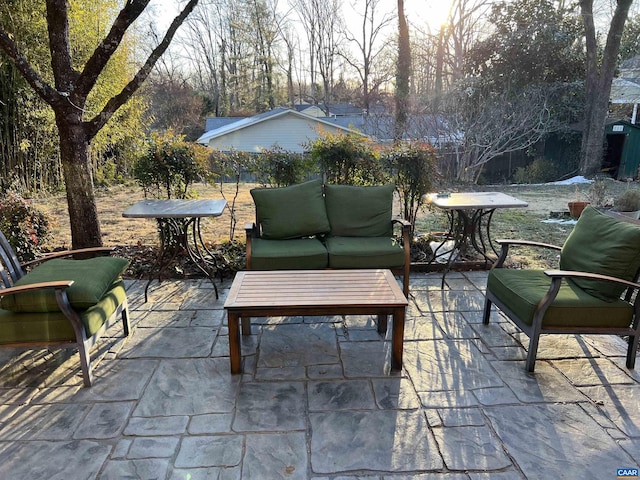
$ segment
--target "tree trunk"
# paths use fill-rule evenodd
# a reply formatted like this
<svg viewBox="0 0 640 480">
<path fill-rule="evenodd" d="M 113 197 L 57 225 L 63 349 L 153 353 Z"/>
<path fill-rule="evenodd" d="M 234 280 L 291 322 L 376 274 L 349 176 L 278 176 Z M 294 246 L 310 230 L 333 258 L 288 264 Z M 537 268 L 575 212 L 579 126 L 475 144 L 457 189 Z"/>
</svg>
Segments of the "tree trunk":
<svg viewBox="0 0 640 480">
<path fill-rule="evenodd" d="M 633 0 L 617 0 L 616 9 L 610 24 L 601 64 L 598 71 L 596 31 L 593 20 L 593 0 L 582 0 L 580 4 L 585 30 L 587 53 L 587 68 L 585 84 L 586 101 L 585 110 L 585 121 L 581 146 L 581 156 L 579 172 L 583 175 L 591 175 L 598 172 L 601 167 L 605 125 L 612 83 L 624 27 Z"/>
<path fill-rule="evenodd" d="M 395 99 L 396 107 L 394 137 L 394 141 L 398 142 L 402 140 L 406 127 L 408 119 L 408 110 L 409 84 L 411 64 L 410 41 L 408 27 L 404 11 L 404 0 L 398 0 L 399 38 Z"/>
<path fill-rule="evenodd" d="M 60 140 L 60 150 L 63 163 L 63 171 L 68 205 L 73 248 L 83 248 L 103 245 L 95 200 L 89 154 L 89 140 L 84 131 L 80 118 L 81 112 L 67 113 L 56 111 L 56 121 L 58 128 Z"/>
</svg>

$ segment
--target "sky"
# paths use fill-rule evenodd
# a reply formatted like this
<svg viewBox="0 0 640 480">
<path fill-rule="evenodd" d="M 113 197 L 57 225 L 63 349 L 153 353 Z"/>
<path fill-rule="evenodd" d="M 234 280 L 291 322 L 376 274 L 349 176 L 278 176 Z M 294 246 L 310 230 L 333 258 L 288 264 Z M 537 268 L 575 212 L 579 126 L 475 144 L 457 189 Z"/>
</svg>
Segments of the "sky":
<svg viewBox="0 0 640 480">
<path fill-rule="evenodd" d="M 451 2 L 442 0 L 405 0 L 405 14 L 410 22 L 414 24 L 421 25 L 427 24 L 435 31 L 446 19 Z M 171 21 L 179 11 L 179 7 L 184 5 L 184 0 L 151 0 L 150 4 L 148 8 L 155 11 L 159 24 L 165 28 L 169 25 Z M 397 7 L 397 0 L 381 0 L 380 6 L 387 11 L 394 11 Z M 359 21 L 359 16 L 345 13 L 345 20 L 352 18 L 356 21 Z M 351 1 L 346 1 L 342 4 L 345 11 L 349 8 Z M 279 3 L 285 3 L 283 0 Z"/>
</svg>

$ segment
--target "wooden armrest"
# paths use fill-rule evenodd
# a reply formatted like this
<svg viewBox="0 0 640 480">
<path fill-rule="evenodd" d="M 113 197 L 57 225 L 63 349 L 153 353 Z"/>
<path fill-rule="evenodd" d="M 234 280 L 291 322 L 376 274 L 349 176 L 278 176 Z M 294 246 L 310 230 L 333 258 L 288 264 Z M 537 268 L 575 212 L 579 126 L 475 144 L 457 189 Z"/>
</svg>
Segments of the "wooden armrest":
<svg viewBox="0 0 640 480">
<path fill-rule="evenodd" d="M 22 267 L 29 266 L 47 261 L 56 258 L 62 258 L 76 255 L 99 254 L 111 253 L 116 249 L 113 247 L 92 247 L 80 249 L 60 251 L 47 254 L 37 259 L 22 263 L 21 265 Z"/>
<path fill-rule="evenodd" d="M 509 246 L 525 246 L 545 248 L 560 251 L 562 247 L 550 244 L 545 243 L 526 240 L 521 240 L 501 239 L 497 239 L 496 242 L 501 245 L 501 251 L 499 256 L 497 260 L 491 268 L 501 268 L 505 261 L 507 257 L 509 250 Z"/>
<path fill-rule="evenodd" d="M 43 282 L 0 289 L 0 297 L 12 294 L 28 292 L 29 291 L 47 289 L 53 288 L 54 289 L 65 289 L 71 286 L 75 282 L 72 280 L 63 280 L 61 281 L 57 281 Z"/>
<path fill-rule="evenodd" d="M 592 273 L 586 272 L 559 270 L 545 270 L 544 273 L 551 278 L 575 278 L 590 279 L 617 283 L 636 289 L 640 289 L 640 284 L 615 277 Z"/>
<path fill-rule="evenodd" d="M 259 233 L 258 225 L 252 222 L 247 222 L 244 227 L 246 236 L 248 239 L 253 238 L 257 238 L 260 236 Z"/>
<path fill-rule="evenodd" d="M 560 246 L 539 242 L 524 240 L 501 239 L 497 239 L 496 242 L 501 245 L 529 246 L 545 248 L 557 250 L 561 250 L 563 248 Z"/>
<path fill-rule="evenodd" d="M 409 228 L 411 227 L 411 223 L 408 221 L 404 219 L 392 219 L 392 223 L 398 223 L 404 228 Z"/>
</svg>

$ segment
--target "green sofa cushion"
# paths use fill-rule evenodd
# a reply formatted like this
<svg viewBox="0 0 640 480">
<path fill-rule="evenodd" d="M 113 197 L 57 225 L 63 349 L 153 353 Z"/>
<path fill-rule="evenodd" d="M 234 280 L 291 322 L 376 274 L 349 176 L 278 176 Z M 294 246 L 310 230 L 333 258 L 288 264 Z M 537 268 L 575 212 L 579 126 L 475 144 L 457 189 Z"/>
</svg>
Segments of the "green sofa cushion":
<svg viewBox="0 0 640 480">
<path fill-rule="evenodd" d="M 0 344 L 40 342 L 52 342 L 75 341 L 75 335 L 70 322 L 61 312 L 34 312 L 18 313 L 0 309 Z M 81 318 L 87 337 L 91 336 L 96 333 L 126 298 L 125 288 L 122 280 L 113 284 L 110 289 L 96 305 L 80 313 Z"/>
<path fill-rule="evenodd" d="M 256 238 L 252 239 L 251 270 L 258 270 L 308 269 L 322 269 L 328 267 L 327 253 L 326 249 L 322 243 L 316 238 L 308 238 L 284 240 L 269 240 Z"/>
<path fill-rule="evenodd" d="M 15 286 L 60 280 L 74 280 L 73 285 L 66 290 L 70 303 L 75 310 L 85 310 L 95 305 L 105 294 L 126 269 L 129 263 L 126 259 L 114 257 L 97 257 L 83 260 L 59 259 L 54 259 L 39 265 L 16 282 Z M 53 289 L 42 290 L 3 296 L 0 305 L 3 309 L 16 312 L 55 312 L 59 310 Z"/>
<path fill-rule="evenodd" d="M 326 212 L 322 189 L 322 180 L 314 180 L 305 183 L 279 188 L 259 188 L 250 190 L 256 209 L 256 219 L 262 230 L 260 235 L 265 239 L 290 239 L 327 233 L 330 227 Z"/>
<path fill-rule="evenodd" d="M 392 184 L 380 186 L 373 186 L 325 185 L 325 200 L 332 236 L 353 237 L 384 237 L 392 235 L 392 217 L 393 195 L 395 186 Z"/>
<path fill-rule="evenodd" d="M 587 207 L 581 215 L 573 230 L 565 242 L 561 251 L 560 268 L 564 270 L 570 270 L 594 273 L 611 276 L 632 281 L 640 265 L 640 227 L 631 223 L 618 220 L 608 216 L 591 207 Z M 613 301 L 619 298 L 625 287 L 614 283 L 583 279 L 572 279 L 573 282 L 591 294 L 603 300 Z"/>
<path fill-rule="evenodd" d="M 547 311 L 542 326 L 585 327 L 628 327 L 631 323 L 633 312 L 632 306 L 623 300 L 606 301 L 590 295 L 586 292 L 572 283 L 563 281 L 561 288 L 556 299 Z M 512 310 L 515 315 L 531 326 L 536 307 L 547 292 L 552 280 L 540 270 L 519 270 L 498 268 L 490 271 L 487 282 L 487 289 Z"/>
<path fill-rule="evenodd" d="M 325 242 L 329 256 L 329 268 L 389 268 L 400 267 L 404 265 L 404 250 L 402 245 L 395 239 L 391 237 L 328 237 Z"/>
</svg>

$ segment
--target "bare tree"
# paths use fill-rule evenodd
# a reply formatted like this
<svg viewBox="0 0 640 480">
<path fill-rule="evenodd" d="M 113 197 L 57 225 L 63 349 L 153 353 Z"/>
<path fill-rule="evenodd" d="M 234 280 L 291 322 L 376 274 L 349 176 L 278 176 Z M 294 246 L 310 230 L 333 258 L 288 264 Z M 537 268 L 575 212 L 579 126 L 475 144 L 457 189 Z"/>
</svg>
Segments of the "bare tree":
<svg viewBox="0 0 640 480">
<path fill-rule="evenodd" d="M 360 30 L 357 36 L 345 29 L 344 36 L 348 42 L 355 45 L 358 54 L 357 58 L 347 53 L 342 54 L 349 65 L 355 69 L 362 83 L 362 105 L 366 111 L 370 111 L 371 92 L 377 89 L 383 83 L 391 78 L 392 72 L 379 69 L 382 62 L 381 57 L 390 45 L 380 38 L 386 29 L 395 19 L 395 15 L 391 13 L 386 13 L 379 18 L 379 9 L 381 0 L 363 0 L 355 6 L 362 8 Z"/>
<path fill-rule="evenodd" d="M 343 30 L 341 27 L 341 12 L 339 0 L 326 0 L 324 1 L 317 1 L 320 23 L 320 36 L 318 44 L 318 61 L 319 71 L 323 81 L 323 92 L 325 112 L 328 116 L 329 113 L 329 104 L 334 101 L 332 92 L 334 84 L 335 62 L 340 44 L 339 32 Z"/>
<path fill-rule="evenodd" d="M 309 71 L 311 86 L 311 96 L 316 104 L 320 99 L 324 100 L 325 113 L 328 113 L 328 106 L 332 99 L 332 90 L 334 82 L 335 66 L 335 60 L 339 51 L 340 41 L 339 33 L 343 30 L 341 26 L 341 12 L 339 0 L 297 0 L 293 3 L 306 31 L 309 50 Z M 321 78 L 323 90 L 321 95 L 317 87 L 318 74 Z"/>
<path fill-rule="evenodd" d="M 561 96 L 570 85 L 547 85 L 531 87 L 517 92 L 483 93 L 471 83 L 465 88 L 459 88 L 448 97 L 447 109 L 450 113 L 445 116 L 448 125 L 449 143 L 455 146 L 456 162 L 455 175 L 457 180 L 472 182 L 476 182 L 481 174 L 483 166 L 493 159 L 504 154 L 524 150 L 534 145 L 550 133 L 560 129 L 560 124 L 551 113 L 551 106 L 555 104 L 554 96 Z"/>
<path fill-rule="evenodd" d="M 215 116 L 220 116 L 228 113 L 225 107 L 227 95 L 225 71 L 221 68 L 224 57 L 224 42 L 222 38 L 221 13 L 219 4 L 213 4 L 205 7 L 201 5 L 190 17 L 185 26 L 185 34 L 181 40 L 188 63 L 192 73 L 191 78 L 196 89 L 201 92 L 208 98 Z"/>
<path fill-rule="evenodd" d="M 215 115 L 227 115 L 237 113 L 259 112 L 274 108 L 283 96 L 277 87 L 277 66 L 282 63 L 279 57 L 281 40 L 280 17 L 275 0 L 218 0 L 213 3 L 202 5 L 189 23 L 184 43 L 188 58 L 198 88 L 212 100 Z"/>
<path fill-rule="evenodd" d="M 311 90 L 309 94 L 315 103 L 318 103 L 317 80 L 317 64 L 318 38 L 320 34 L 319 20 L 317 16 L 316 5 L 319 0 L 294 0 L 292 4 L 299 16 L 305 30 L 308 46 L 308 53 L 309 61 L 308 65 L 310 86 Z"/>
<path fill-rule="evenodd" d="M 161 42 L 156 46 L 142 66 L 124 88 L 107 102 L 98 114 L 88 119 L 84 117 L 92 113 L 85 110 L 87 99 L 108 62 L 120 44 L 127 30 L 146 8 L 150 0 L 128 0 L 115 19 L 111 28 L 82 68 L 78 70 L 74 65 L 69 35 L 68 0 L 46 0 L 49 49 L 51 53 L 51 68 L 55 85 L 50 85 L 22 53 L 11 32 L 6 31 L 4 25 L 0 25 L 0 48 L 34 90 L 53 109 L 58 131 L 69 212 L 73 247 L 78 248 L 103 245 L 95 200 L 89 150 L 90 142 L 120 107 L 128 101 L 148 76 L 158 59 L 168 47 L 177 29 L 197 4 L 199 0 L 190 0 L 180 14 L 175 18 Z"/>
<path fill-rule="evenodd" d="M 413 57 L 413 90 L 419 98 L 432 101 L 434 111 L 438 111 L 440 96 L 445 93 L 455 82 L 464 78 L 465 74 L 464 70 L 465 62 L 471 49 L 487 30 L 486 25 L 487 13 L 493 1 L 489 0 L 454 0 L 450 4 L 446 22 L 435 31 L 431 31 L 428 24 L 422 28 L 418 25 L 414 26 L 418 34 L 412 43 Z"/>
<path fill-rule="evenodd" d="M 450 11 L 448 16 L 447 25 L 443 38 L 443 44 L 446 44 L 446 58 L 443 63 L 448 63 L 451 73 L 451 79 L 452 83 L 464 77 L 464 61 L 468 52 L 473 44 L 477 41 L 480 34 L 486 21 L 486 15 L 493 1 L 491 0 L 455 0 L 451 5 Z"/>
<path fill-rule="evenodd" d="M 593 0 L 580 0 L 580 7 L 585 29 L 587 67 L 585 83 L 586 102 L 585 109 L 585 120 L 581 147 L 580 174 L 589 175 L 599 171 L 602 159 L 604 129 L 612 83 L 625 24 L 633 0 L 617 0 L 614 13 L 610 22 L 601 62 L 598 61 L 599 47 L 594 19 Z"/>
</svg>

